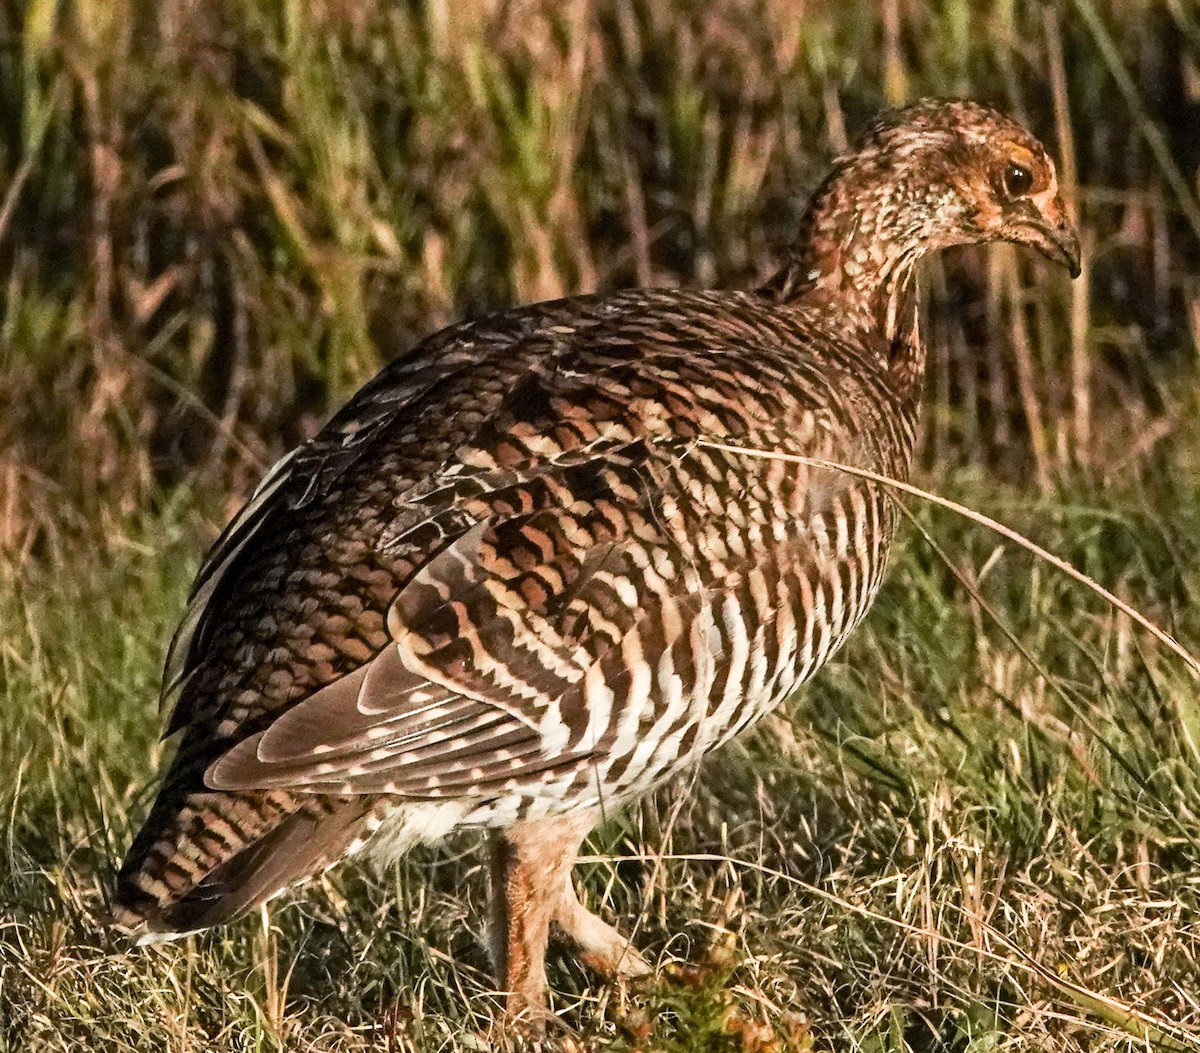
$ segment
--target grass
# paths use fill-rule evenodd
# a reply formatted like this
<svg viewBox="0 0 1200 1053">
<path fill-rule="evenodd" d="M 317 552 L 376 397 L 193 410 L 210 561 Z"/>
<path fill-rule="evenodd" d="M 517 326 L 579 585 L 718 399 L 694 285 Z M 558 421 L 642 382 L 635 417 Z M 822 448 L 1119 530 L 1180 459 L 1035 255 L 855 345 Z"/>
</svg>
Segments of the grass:
<svg viewBox="0 0 1200 1053">
<path fill-rule="evenodd" d="M 108 886 L 165 757 L 155 703 L 162 654 L 203 547 L 273 456 L 304 436 L 387 356 L 450 319 L 519 301 L 628 284 L 743 284 L 766 272 L 822 166 L 857 122 L 881 106 L 930 92 L 979 95 L 1018 113 L 1049 140 L 1080 215 L 1089 264 L 1073 286 L 1011 250 L 965 253 L 928 273 L 931 366 L 919 482 L 1019 529 L 1200 649 L 1199 241 L 1197 190 L 1200 36 L 1190 2 L 891 0 L 825 5 L 759 0 L 385 4 L 251 0 L 148 6 L 125 0 L 32 0 L 0 16 L 0 631 L 0 1050 L 464 1050 L 486 1022 L 491 997 L 479 935 L 484 885 L 477 844 L 467 835 L 382 872 L 347 867 L 269 915 L 177 944 L 131 951 L 102 928 Z M 645 1052 L 1200 1049 L 1200 694 L 1183 664 L 1093 595 L 984 529 L 906 498 L 912 513 L 879 604 L 836 663 L 774 719 L 595 835 L 579 874 L 589 899 L 662 964 L 656 984 L 626 998 L 555 957 L 551 984 L 583 1046 Z"/>
<path fill-rule="evenodd" d="M 1119 1009 L 1098 1013 L 1096 999 L 1112 999 L 1180 1028 L 1200 1028 L 1198 703 L 1181 663 L 1153 646 L 1089 594 L 944 511 L 916 508 L 918 524 L 949 552 L 1021 645 L 1015 648 L 911 526 L 876 611 L 836 664 L 778 718 L 713 758 L 691 783 L 674 786 L 598 833 L 580 873 L 590 900 L 637 931 L 638 943 L 665 964 L 660 984 L 625 1006 L 566 959 L 556 959 L 551 980 L 584 1036 L 616 1049 L 1096 1050 L 1146 1048 L 1123 1031 Z M 136 1049 L 454 1049 L 485 1022 L 488 984 L 478 933 L 485 885 L 472 838 L 423 852 L 387 873 L 350 868 L 270 916 L 167 947 L 130 950 L 99 927 L 113 866 L 143 808 L 148 774 L 161 762 L 154 697 L 159 654 L 186 587 L 198 525 L 183 499 L 156 514 L 132 517 L 85 552 L 70 542 L 50 560 L 6 563 L 1 602 L 4 741 L 15 766 L 0 799 L 8 824 L 0 872 L 0 1031 L 12 1049 L 72 1049 L 87 1044 Z M 1033 535 L 1195 640 L 1198 620 L 1190 607 L 1200 500 L 1140 484 L 1031 502 L 1017 488 L 954 472 L 940 483 Z"/>
</svg>

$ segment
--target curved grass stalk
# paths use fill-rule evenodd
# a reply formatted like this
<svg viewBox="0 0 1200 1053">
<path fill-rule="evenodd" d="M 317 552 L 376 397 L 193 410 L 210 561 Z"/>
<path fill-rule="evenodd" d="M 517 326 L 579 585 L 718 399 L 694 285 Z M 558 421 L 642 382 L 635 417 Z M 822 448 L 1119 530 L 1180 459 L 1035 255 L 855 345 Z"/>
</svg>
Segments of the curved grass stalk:
<svg viewBox="0 0 1200 1053">
<path fill-rule="evenodd" d="M 1018 545 L 1078 583 L 1093 591 L 1144 629 L 1185 663 L 1196 678 L 1200 681 L 1200 661 L 1168 633 L 1119 597 L 1060 557 L 1041 547 L 1014 529 L 980 512 L 911 484 L 862 468 L 820 458 L 784 453 L 701 439 L 695 445 L 729 453 L 790 462 L 828 470 L 843 472 L 928 501 L 987 528 Z"/>
</svg>

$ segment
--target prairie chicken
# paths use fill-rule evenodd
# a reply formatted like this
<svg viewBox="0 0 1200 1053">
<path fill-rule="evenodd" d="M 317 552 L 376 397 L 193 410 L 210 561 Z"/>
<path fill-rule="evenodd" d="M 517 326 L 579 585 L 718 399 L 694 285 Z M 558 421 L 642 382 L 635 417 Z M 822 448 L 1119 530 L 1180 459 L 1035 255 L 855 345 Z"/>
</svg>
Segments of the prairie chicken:
<svg viewBox="0 0 1200 1053">
<path fill-rule="evenodd" d="M 828 460 L 904 479 L 910 466 L 924 365 L 916 318 L 913 266 L 931 249 L 1000 240 L 1031 246 L 1077 275 L 1080 253 L 1044 146 L 1007 116 L 972 102 L 925 101 L 880 117 L 816 190 L 784 267 L 756 291 L 635 290 L 541 303 L 455 325 L 421 342 L 372 379 L 318 435 L 280 461 L 209 552 L 168 655 L 164 691 L 178 693 L 166 734 L 180 733 L 178 752 L 118 876 L 118 922 L 147 934 L 179 934 L 224 922 L 372 841 L 387 853 L 466 825 L 493 830 L 493 956 L 511 1018 L 546 1013 L 544 957 L 551 923 L 559 925 L 591 965 L 609 976 L 646 973 L 643 956 L 578 902 L 570 876 L 579 844 L 601 815 L 677 774 L 776 706 L 833 654 L 872 604 L 885 569 L 896 517 L 883 488 L 837 470 L 723 449 L 734 446 Z"/>
</svg>

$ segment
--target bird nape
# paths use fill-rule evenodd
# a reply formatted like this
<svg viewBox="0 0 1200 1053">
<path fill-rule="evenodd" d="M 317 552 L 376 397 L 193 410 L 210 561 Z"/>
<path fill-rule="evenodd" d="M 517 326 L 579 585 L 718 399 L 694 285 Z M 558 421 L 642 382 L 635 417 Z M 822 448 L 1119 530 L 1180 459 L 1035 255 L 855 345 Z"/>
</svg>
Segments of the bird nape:
<svg viewBox="0 0 1200 1053">
<path fill-rule="evenodd" d="M 220 924 L 370 843 L 387 854 L 467 825 L 492 831 L 493 956 L 508 1021 L 539 1022 L 547 1013 L 544 960 L 550 926 L 557 923 L 597 971 L 613 978 L 649 972 L 647 960 L 577 900 L 570 874 L 580 843 L 602 814 L 676 775 L 777 705 L 832 655 L 871 606 L 884 572 L 897 515 L 880 485 L 802 459 L 843 463 L 904 480 L 910 468 L 925 358 L 918 334 L 912 270 L 923 254 L 949 246 L 1002 240 L 1031 246 L 1077 275 L 1080 253 L 1045 147 L 1026 130 L 995 110 L 967 101 L 925 101 L 880 117 L 815 192 L 783 268 L 756 291 L 633 290 L 536 304 L 448 327 L 384 367 L 315 437 L 279 462 L 209 552 L 169 652 L 164 689 L 176 695 L 167 734 L 179 734 L 179 748 L 117 878 L 118 923 L 155 939 Z M 746 456 L 729 446 L 798 455 L 799 461 Z"/>
</svg>

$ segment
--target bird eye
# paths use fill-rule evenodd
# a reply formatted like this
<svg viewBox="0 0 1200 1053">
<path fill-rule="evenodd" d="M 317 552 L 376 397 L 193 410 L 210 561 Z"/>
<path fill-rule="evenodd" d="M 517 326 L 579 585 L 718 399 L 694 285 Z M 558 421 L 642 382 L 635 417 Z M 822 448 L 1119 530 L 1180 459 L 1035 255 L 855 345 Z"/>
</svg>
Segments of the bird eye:
<svg viewBox="0 0 1200 1053">
<path fill-rule="evenodd" d="M 1027 168 L 1014 162 L 1010 162 L 1006 167 L 1003 174 L 1003 184 L 1006 194 L 1011 198 L 1017 198 L 1025 195 L 1032 188 L 1033 178 L 1031 171 Z"/>
</svg>

